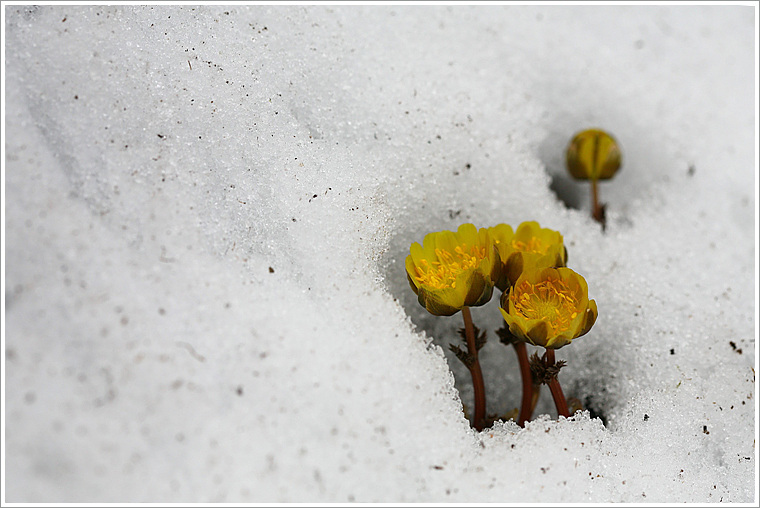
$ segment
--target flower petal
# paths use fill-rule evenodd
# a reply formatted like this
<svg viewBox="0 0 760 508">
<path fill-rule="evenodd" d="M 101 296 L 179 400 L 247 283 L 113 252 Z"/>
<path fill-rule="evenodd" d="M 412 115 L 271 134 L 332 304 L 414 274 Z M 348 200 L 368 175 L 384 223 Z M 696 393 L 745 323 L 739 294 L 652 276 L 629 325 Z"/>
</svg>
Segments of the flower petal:
<svg viewBox="0 0 760 508">
<path fill-rule="evenodd" d="M 466 223 L 459 226 L 456 233 L 459 241 L 459 243 L 465 243 L 469 245 L 477 245 L 479 238 L 479 231 L 472 223 Z M 485 228 L 481 228 L 482 231 Z"/>
<path fill-rule="evenodd" d="M 550 338 L 550 339 L 545 346 L 548 349 L 558 349 L 572 342 L 572 337 L 568 334 L 563 334 Z"/>
<path fill-rule="evenodd" d="M 579 337 L 584 335 L 590 331 L 596 320 L 598 314 L 597 307 L 595 300 L 590 300 L 588 307 L 585 313 L 585 317 L 582 329 L 578 336 Z"/>
<path fill-rule="evenodd" d="M 457 237 L 455 233 L 447 230 L 445 230 L 436 234 L 435 239 L 434 248 L 437 249 L 449 252 L 454 252 L 455 248 L 460 245 Z"/>
<path fill-rule="evenodd" d="M 525 264 L 524 253 L 519 251 L 511 253 L 507 260 L 506 260 L 503 277 L 506 277 L 507 283 L 510 285 L 514 285 L 522 273 Z"/>
<path fill-rule="evenodd" d="M 425 253 L 422 245 L 416 242 L 413 242 L 410 247 L 410 254 L 412 262 L 416 266 L 420 266 L 420 261 L 425 258 Z"/>
<path fill-rule="evenodd" d="M 545 346 L 547 344 L 548 332 L 548 327 L 546 322 L 541 320 L 536 320 L 535 324 L 528 330 L 527 336 L 531 343 L 535 345 L 541 346 Z"/>
<path fill-rule="evenodd" d="M 416 294 L 418 294 L 418 289 L 416 283 L 410 274 L 409 265 L 411 262 L 409 257 L 407 257 L 407 279 L 409 284 L 411 288 L 414 292 Z"/>
<path fill-rule="evenodd" d="M 461 310 L 463 303 L 456 295 L 451 295 L 449 291 L 443 290 L 430 291 L 424 287 L 419 289 L 418 298 L 419 303 L 428 310 L 431 314 L 441 316 L 450 316 Z"/>
</svg>

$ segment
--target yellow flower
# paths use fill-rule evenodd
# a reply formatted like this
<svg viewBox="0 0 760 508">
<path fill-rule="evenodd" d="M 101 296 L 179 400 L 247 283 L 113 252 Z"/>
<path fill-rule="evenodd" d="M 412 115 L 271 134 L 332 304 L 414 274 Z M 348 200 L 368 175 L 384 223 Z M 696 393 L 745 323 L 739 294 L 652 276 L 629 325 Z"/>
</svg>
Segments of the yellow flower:
<svg viewBox="0 0 760 508">
<path fill-rule="evenodd" d="M 500 310 L 512 334 L 517 337 L 534 345 L 552 349 L 560 348 L 588 332 L 595 322 L 597 315 L 596 301 L 588 299 L 588 288 L 584 278 L 569 268 L 560 267 L 524 272 L 509 291 L 502 294 Z"/>
<path fill-rule="evenodd" d="M 488 230 L 484 228 L 478 229 L 472 224 L 462 224 L 455 233 L 447 230 L 426 235 L 422 245 L 415 242 L 410 246 L 410 254 L 406 259 L 406 270 L 410 285 L 418 297 L 419 303 L 432 314 L 444 316 L 452 315 L 466 306 L 478 306 L 486 303 L 490 300 L 500 264 Z"/>
<path fill-rule="evenodd" d="M 612 178 L 621 166 L 621 153 L 617 142 L 610 134 L 598 129 L 589 129 L 576 134 L 569 144 L 566 151 L 566 162 L 568 170 L 573 177 L 577 179 L 593 180 L 608 179 Z"/>
<path fill-rule="evenodd" d="M 563 237 L 559 232 L 546 228 L 541 228 L 538 222 L 530 221 L 519 225 L 516 232 L 513 232 L 512 227 L 506 224 L 500 224 L 489 229 L 499 254 L 502 265 L 501 273 L 496 285 L 500 290 L 504 291 L 517 280 L 524 271 L 534 270 L 542 268 L 566 266 L 567 256 L 567 251 L 563 243 Z"/>
</svg>

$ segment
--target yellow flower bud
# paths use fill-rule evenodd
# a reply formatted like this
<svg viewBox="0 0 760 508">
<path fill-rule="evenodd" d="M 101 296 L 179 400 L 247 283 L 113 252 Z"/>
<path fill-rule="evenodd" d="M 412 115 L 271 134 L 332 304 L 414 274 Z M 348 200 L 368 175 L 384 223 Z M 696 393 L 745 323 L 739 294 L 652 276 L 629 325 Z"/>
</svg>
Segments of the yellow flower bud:
<svg viewBox="0 0 760 508">
<path fill-rule="evenodd" d="M 547 228 L 541 228 L 538 222 L 528 221 L 520 224 L 514 233 L 512 227 L 506 224 L 500 224 L 489 229 L 497 249 L 502 266 L 500 276 L 495 285 L 503 291 L 515 282 L 524 271 L 550 267 L 561 267 L 566 266 L 567 254 L 562 235 L 558 232 Z"/>
<path fill-rule="evenodd" d="M 550 349 L 558 349 L 569 343 L 574 339 L 587 333 L 593 325 L 597 316 L 596 301 L 588 299 L 588 288 L 584 278 L 569 268 L 547 268 L 524 272 L 509 291 L 503 293 L 501 299 L 501 312 L 509 328 L 511 334 L 524 341 Z"/>
<path fill-rule="evenodd" d="M 566 162 L 569 173 L 576 179 L 593 180 L 602 180 L 612 178 L 620 168 L 621 162 L 621 152 L 616 140 L 609 134 L 599 129 L 590 129 L 577 133 L 573 138 L 566 149 Z"/>
<path fill-rule="evenodd" d="M 486 228 L 477 229 L 473 224 L 462 224 L 456 232 L 444 231 L 426 234 L 422 244 L 412 243 L 405 265 L 410 286 L 418 296 L 418 302 L 432 314 L 445 316 L 452 315 L 464 307 L 477 306 L 487 303 L 491 299 L 494 283 L 499 275 L 500 265 L 498 256 L 489 232 Z"/>
</svg>

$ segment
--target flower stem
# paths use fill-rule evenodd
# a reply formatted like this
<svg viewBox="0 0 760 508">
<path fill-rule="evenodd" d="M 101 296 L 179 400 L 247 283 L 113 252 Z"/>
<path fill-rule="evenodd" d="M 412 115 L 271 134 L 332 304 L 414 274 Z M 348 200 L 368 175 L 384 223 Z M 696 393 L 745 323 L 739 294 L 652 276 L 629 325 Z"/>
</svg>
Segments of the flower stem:
<svg viewBox="0 0 760 508">
<path fill-rule="evenodd" d="M 557 409 L 558 415 L 567 417 L 568 418 L 571 416 L 562 390 L 557 377 L 553 377 L 548 384 Z M 553 349 L 546 349 L 547 366 L 553 366 L 555 363 L 555 354 Z"/>
<path fill-rule="evenodd" d="M 534 386 L 530 369 L 525 342 L 512 342 L 519 361 L 523 389 L 521 406 L 518 421 L 519 426 L 524 427 L 525 422 L 531 417 L 533 409 L 533 388 Z"/>
<path fill-rule="evenodd" d="M 592 217 L 598 222 L 604 226 L 604 217 L 603 210 L 599 203 L 598 192 L 598 188 L 597 179 L 591 179 L 592 193 Z"/>
<path fill-rule="evenodd" d="M 462 311 L 465 327 L 466 340 L 469 354 L 472 358 L 472 362 L 468 367 L 471 373 L 473 384 L 475 409 L 474 411 L 473 426 L 477 431 L 481 431 L 485 426 L 486 397 L 482 371 L 479 364 L 478 353 L 475 342 L 475 334 L 471 314 L 468 306 L 464 306 Z"/>
</svg>

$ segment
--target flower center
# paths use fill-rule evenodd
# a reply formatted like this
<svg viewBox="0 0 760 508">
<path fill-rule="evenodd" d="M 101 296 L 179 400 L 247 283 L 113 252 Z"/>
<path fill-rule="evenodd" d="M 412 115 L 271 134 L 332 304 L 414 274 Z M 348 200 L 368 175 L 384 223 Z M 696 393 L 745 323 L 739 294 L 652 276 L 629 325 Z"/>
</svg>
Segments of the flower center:
<svg viewBox="0 0 760 508">
<path fill-rule="evenodd" d="M 571 289 L 560 279 L 549 278 L 534 285 L 528 281 L 524 281 L 514 290 L 510 296 L 516 310 L 527 319 L 540 319 L 547 323 L 551 335 L 563 332 L 569 329 L 571 321 L 577 316 L 577 300 Z"/>
<path fill-rule="evenodd" d="M 519 240 L 512 240 L 512 247 L 517 251 L 521 251 L 525 252 L 542 254 L 546 252 L 549 246 L 543 244 L 540 239 L 536 237 L 532 237 L 527 243 Z"/>
<path fill-rule="evenodd" d="M 420 266 L 416 267 L 417 276 L 415 277 L 418 282 L 437 289 L 456 288 L 456 277 L 464 271 L 475 269 L 486 256 L 486 247 L 470 246 L 463 244 L 456 247 L 454 252 L 440 249 L 435 249 L 437 260 L 431 261 L 424 259 L 420 260 Z"/>
</svg>

